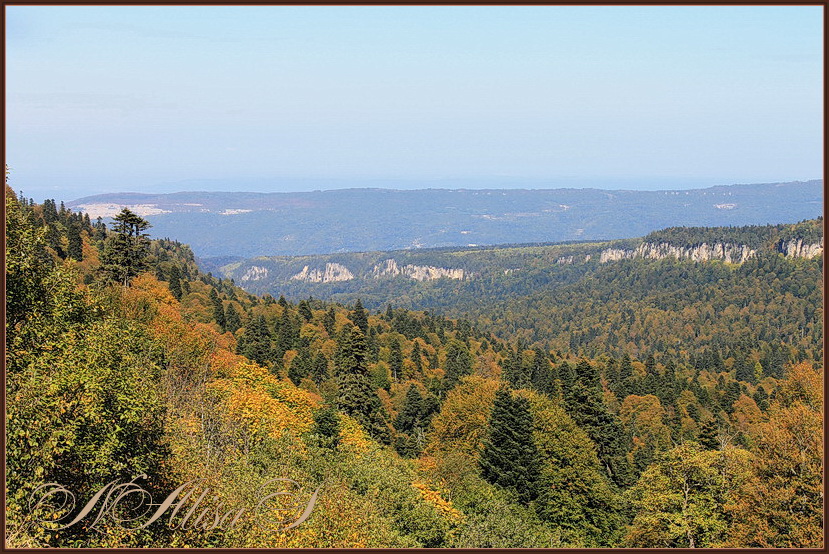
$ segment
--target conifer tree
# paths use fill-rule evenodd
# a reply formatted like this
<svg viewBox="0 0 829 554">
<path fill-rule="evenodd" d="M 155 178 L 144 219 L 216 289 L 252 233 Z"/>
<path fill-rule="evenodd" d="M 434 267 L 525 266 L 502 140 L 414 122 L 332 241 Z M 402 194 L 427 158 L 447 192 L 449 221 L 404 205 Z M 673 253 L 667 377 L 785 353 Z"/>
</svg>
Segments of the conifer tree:
<svg viewBox="0 0 829 554">
<path fill-rule="evenodd" d="M 271 356 L 271 343 L 270 334 L 265 320 L 263 316 L 259 315 L 252 320 L 239 341 L 237 347 L 238 353 L 261 365 L 265 365 Z"/>
<path fill-rule="evenodd" d="M 338 408 L 355 418 L 366 430 L 370 435 L 384 442 L 388 442 L 388 432 L 381 415 L 381 407 L 379 399 L 372 388 L 366 362 L 366 344 L 365 337 L 360 329 L 349 325 L 343 330 L 338 347 L 336 368 L 337 372 L 338 395 L 337 400 Z"/>
<path fill-rule="evenodd" d="M 312 312 L 309 305 L 308 301 L 304 300 L 301 300 L 298 305 L 298 311 L 299 315 L 303 317 L 306 322 L 310 322 L 313 316 Z"/>
<path fill-rule="evenodd" d="M 335 313 L 334 307 L 332 305 L 326 313 L 323 319 L 323 325 L 326 331 L 331 338 L 334 338 L 336 318 Z"/>
<path fill-rule="evenodd" d="M 225 311 L 221 300 L 215 288 L 211 288 L 209 298 L 213 306 L 213 318 L 222 330 L 222 331 L 226 331 Z"/>
<path fill-rule="evenodd" d="M 101 258 L 102 269 L 105 275 L 126 287 L 132 278 L 136 276 L 147 268 L 149 248 L 148 235 L 145 231 L 151 226 L 148 222 L 128 209 L 124 207 L 121 212 L 114 217 L 114 233 L 107 238 Z"/>
<path fill-rule="evenodd" d="M 421 349 L 418 340 L 414 340 L 411 354 L 411 358 L 414 364 L 416 373 L 420 373 L 422 370 L 422 362 Z"/>
<path fill-rule="evenodd" d="M 322 352 L 317 352 L 312 362 L 310 374 L 311 379 L 318 385 L 328 378 L 328 360 Z"/>
<path fill-rule="evenodd" d="M 313 416 L 314 424 L 312 430 L 319 438 L 320 446 L 336 449 L 339 443 L 340 437 L 340 425 L 337 411 L 335 407 L 328 405 L 316 411 Z"/>
<path fill-rule="evenodd" d="M 531 370 L 531 382 L 534 389 L 543 394 L 552 394 L 554 391 L 553 379 L 549 361 L 547 355 L 539 348 L 535 349 Z"/>
<path fill-rule="evenodd" d="M 83 261 L 83 254 L 81 233 L 81 229 L 79 224 L 73 222 L 69 225 L 67 230 L 68 244 L 68 256 L 72 259 L 79 261 Z"/>
<path fill-rule="evenodd" d="M 172 294 L 177 300 L 181 300 L 183 293 L 181 284 L 180 271 L 177 265 L 173 265 L 170 270 L 169 275 L 169 288 Z"/>
<path fill-rule="evenodd" d="M 291 362 L 288 371 L 288 377 L 294 384 L 299 385 L 300 381 L 309 375 L 313 361 L 310 351 L 306 348 L 302 348 Z"/>
<path fill-rule="evenodd" d="M 590 363 L 582 359 L 577 366 L 575 372 L 575 381 L 568 391 L 564 393 L 565 406 L 568 413 L 596 444 L 599 456 L 612 480 L 619 485 L 629 484 L 632 477 L 632 469 L 626 456 L 625 436 L 621 423 L 615 415 L 610 413 L 603 401 L 599 373 Z"/>
<path fill-rule="evenodd" d="M 522 397 L 514 397 L 509 390 L 503 388 L 497 391 L 489 422 L 489 431 L 480 459 L 482 475 L 489 482 L 515 491 L 520 502 L 527 504 L 538 496 L 538 490 L 541 466 L 541 459 L 532 435 L 533 423 L 528 401 Z"/>
<path fill-rule="evenodd" d="M 389 364 L 393 380 L 396 382 L 403 378 L 403 359 L 402 348 L 400 342 L 396 337 L 391 342 L 390 347 Z"/>
<path fill-rule="evenodd" d="M 703 447 L 710 450 L 714 450 L 719 448 L 720 444 L 718 436 L 719 434 L 719 425 L 715 418 L 711 418 L 703 424 L 699 434 L 698 441 Z"/>
<path fill-rule="evenodd" d="M 227 330 L 233 333 L 236 333 L 242 325 L 241 317 L 231 302 L 227 307 L 225 314 L 225 325 Z"/>
<path fill-rule="evenodd" d="M 445 389 L 449 390 L 457 384 L 461 377 L 472 373 L 472 358 L 466 343 L 454 339 L 449 342 L 447 348 L 445 370 Z"/>
<path fill-rule="evenodd" d="M 364 334 L 368 334 L 368 315 L 362 304 L 360 299 L 357 299 L 353 311 L 350 315 L 351 320 Z"/>
</svg>

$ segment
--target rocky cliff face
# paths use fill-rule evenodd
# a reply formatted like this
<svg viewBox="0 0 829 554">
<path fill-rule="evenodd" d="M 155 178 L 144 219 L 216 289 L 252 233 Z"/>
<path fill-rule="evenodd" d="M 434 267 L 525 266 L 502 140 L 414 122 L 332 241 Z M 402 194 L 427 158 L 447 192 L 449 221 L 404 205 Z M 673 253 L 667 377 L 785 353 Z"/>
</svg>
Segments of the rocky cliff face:
<svg viewBox="0 0 829 554">
<path fill-rule="evenodd" d="M 669 257 L 703 262 L 707 261 L 718 260 L 730 263 L 741 264 L 758 254 L 755 250 L 746 245 L 729 243 L 701 244 L 691 247 L 678 246 L 665 243 L 654 243 L 646 242 L 639 245 L 635 250 L 627 249 L 611 248 L 603 250 L 600 255 L 600 264 L 623 259 L 634 258 L 663 259 Z M 810 258 L 823 253 L 823 241 L 817 244 L 808 244 L 799 239 L 779 243 L 778 250 L 789 258 L 803 257 Z"/>
<path fill-rule="evenodd" d="M 704 243 L 691 247 L 685 247 L 662 243 L 642 243 L 635 250 L 623 249 L 604 249 L 600 255 L 600 263 L 605 263 L 622 259 L 633 258 L 663 259 L 671 256 L 681 260 L 686 259 L 696 261 L 707 261 L 718 260 L 730 263 L 742 263 L 757 254 L 754 250 L 745 245 L 725 243 L 708 244 Z"/>
<path fill-rule="evenodd" d="M 794 239 L 787 242 L 781 242 L 778 246 L 778 250 L 787 257 L 796 258 L 811 258 L 821 254 L 823 251 L 823 239 L 821 239 L 819 243 L 807 244 L 801 239 L 794 240 Z"/>
<path fill-rule="evenodd" d="M 251 266 L 243 275 L 241 278 L 241 282 L 253 281 L 257 281 L 268 277 L 268 272 L 267 268 L 256 266 Z"/>
<path fill-rule="evenodd" d="M 463 269 L 442 268 L 431 266 L 406 265 L 400 268 L 394 259 L 388 259 L 380 264 L 375 265 L 370 275 L 376 279 L 387 276 L 391 277 L 401 275 L 418 281 L 431 280 L 442 278 L 446 278 L 462 280 L 465 274 Z"/>
<path fill-rule="evenodd" d="M 291 279 L 294 280 L 319 283 L 338 282 L 354 279 L 354 275 L 344 266 L 338 263 L 326 263 L 324 270 L 317 269 L 309 270 L 309 266 L 305 265 L 302 271 L 292 276 Z"/>
</svg>

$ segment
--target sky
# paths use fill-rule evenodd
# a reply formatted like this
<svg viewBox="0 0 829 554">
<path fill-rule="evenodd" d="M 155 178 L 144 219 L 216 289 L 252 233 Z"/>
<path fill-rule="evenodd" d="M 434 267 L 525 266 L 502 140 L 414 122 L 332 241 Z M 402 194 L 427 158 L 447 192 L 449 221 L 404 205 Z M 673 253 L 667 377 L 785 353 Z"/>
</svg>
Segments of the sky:
<svg viewBox="0 0 829 554">
<path fill-rule="evenodd" d="M 655 190 L 739 183 L 782 182 L 823 177 L 823 7 L 810 6 L 495 7 L 79 6 L 6 6 L 6 161 L 11 168 L 10 185 L 38 201 L 51 197 L 67 200 L 105 192 L 171 192 L 185 190 L 295 191 L 365 186 L 397 188 L 554 188 L 564 186 Z"/>
</svg>

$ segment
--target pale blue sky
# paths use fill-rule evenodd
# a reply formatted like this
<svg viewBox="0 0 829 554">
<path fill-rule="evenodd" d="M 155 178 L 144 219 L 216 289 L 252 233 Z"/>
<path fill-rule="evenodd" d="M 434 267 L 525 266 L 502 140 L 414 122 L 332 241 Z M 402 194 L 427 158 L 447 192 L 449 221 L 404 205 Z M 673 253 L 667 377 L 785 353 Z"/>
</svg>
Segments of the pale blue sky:
<svg viewBox="0 0 829 554">
<path fill-rule="evenodd" d="M 98 192 L 202 189 L 245 190 L 293 190 L 385 185 L 403 188 L 452 185 L 487 187 L 597 186 L 604 188 L 683 188 L 721 184 L 802 180 L 822 177 L 823 73 L 822 7 L 157 7 L 7 6 L 7 161 L 13 169 L 12 185 L 38 200 L 51 196 L 68 200 Z"/>
</svg>

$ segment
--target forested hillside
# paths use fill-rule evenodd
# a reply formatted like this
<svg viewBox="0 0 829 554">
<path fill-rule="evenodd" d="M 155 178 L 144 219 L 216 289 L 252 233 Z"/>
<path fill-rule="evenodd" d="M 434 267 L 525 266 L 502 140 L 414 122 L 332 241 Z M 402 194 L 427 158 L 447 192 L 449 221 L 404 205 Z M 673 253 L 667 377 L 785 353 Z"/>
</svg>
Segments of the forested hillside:
<svg viewBox="0 0 829 554">
<path fill-rule="evenodd" d="M 526 270 L 521 280 L 471 280 L 475 287 L 456 289 L 458 319 L 404 308 L 390 296 L 372 298 L 370 311 L 359 298 L 342 305 L 309 298 L 291 302 L 278 294 L 257 296 L 199 270 L 189 247 L 172 240 L 149 240 L 147 221 L 125 209 L 109 227 L 49 202 L 39 205 L 20 199 L 7 186 L 7 411 L 7 540 L 9 546 L 370 547 L 822 547 L 822 256 L 791 258 L 773 251 L 738 264 L 629 257 L 600 265 L 563 263 L 552 273 L 542 264 Z M 281 506 L 264 523 L 246 511 L 230 529 L 211 529 L 205 524 L 171 528 L 161 520 L 140 530 L 126 530 L 112 517 L 62 530 L 47 522 L 49 505 L 30 505 L 31 494 L 43 483 L 59 483 L 74 493 L 80 505 L 113 479 L 129 480 L 142 472 L 148 476 L 146 488 L 157 499 L 194 478 L 229 506 L 255 502 L 259 485 L 271 478 L 290 478 L 302 486 L 302 505 Z M 311 514 L 293 529 L 286 524 L 298 520 L 313 491 L 319 491 Z M 680 231 L 668 231 L 665 240 L 695 242 Z M 788 245 L 795 228 L 772 229 Z M 494 290 L 511 281 L 516 287 L 495 298 Z M 813 234 L 814 223 L 800 226 Z"/>
</svg>

